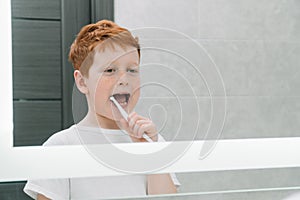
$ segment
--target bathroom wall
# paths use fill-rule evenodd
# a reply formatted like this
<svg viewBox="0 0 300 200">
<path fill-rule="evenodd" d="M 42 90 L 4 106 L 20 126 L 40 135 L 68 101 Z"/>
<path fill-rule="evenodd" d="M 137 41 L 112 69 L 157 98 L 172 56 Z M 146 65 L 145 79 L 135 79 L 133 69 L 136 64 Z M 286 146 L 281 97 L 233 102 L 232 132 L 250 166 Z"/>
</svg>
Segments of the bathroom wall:
<svg viewBox="0 0 300 200">
<path fill-rule="evenodd" d="M 209 135 L 210 116 L 216 116 L 221 113 L 211 111 L 211 99 L 223 101 L 227 101 L 225 122 L 220 139 L 268 138 L 279 137 L 300 137 L 300 35 L 300 1 L 294 0 L 248 0 L 244 1 L 230 0 L 192 0 L 188 1 L 174 0 L 167 0 L 163 1 L 155 0 L 142 1 L 136 0 L 115 0 L 115 21 L 119 24 L 128 28 L 135 33 L 142 33 L 148 29 L 148 34 L 142 34 L 141 40 L 142 46 L 147 47 L 157 43 L 167 49 L 177 50 L 185 55 L 191 55 L 191 59 L 200 71 L 217 67 L 224 82 L 226 97 L 218 90 L 214 90 L 214 81 L 210 82 L 212 98 L 205 86 L 205 77 L 196 76 L 192 66 L 181 61 L 180 56 L 174 56 L 157 49 L 151 52 L 146 49 L 142 49 L 141 70 L 148 71 L 141 76 L 145 83 L 152 81 L 161 83 L 161 87 L 145 86 L 141 98 L 141 104 L 137 106 L 138 111 L 144 114 L 148 114 L 148 108 L 156 104 L 162 104 L 156 109 L 166 113 L 168 119 L 157 114 L 158 123 L 161 128 L 161 133 L 169 140 L 189 140 L 196 130 L 197 118 L 201 118 L 195 139 L 203 139 L 208 132 L 208 138 L 217 139 L 217 135 Z M 300 186 L 299 169 L 276 169 L 177 174 L 183 184 L 181 192 L 214 191 L 225 190 L 270 188 L 294 186 Z M 262 192 L 255 193 L 252 199 L 280 199 L 287 194 L 275 189 L 266 193 Z M 236 193 L 229 199 L 242 199 L 246 193 Z M 155 31 L 151 32 L 148 27 L 156 27 L 162 29 L 166 34 Z M 170 29 L 180 32 L 177 36 L 165 30 Z M 171 94 L 163 85 L 176 92 Z M 182 77 L 170 75 L 175 71 Z M 196 46 L 195 41 L 208 52 Z"/>
</svg>

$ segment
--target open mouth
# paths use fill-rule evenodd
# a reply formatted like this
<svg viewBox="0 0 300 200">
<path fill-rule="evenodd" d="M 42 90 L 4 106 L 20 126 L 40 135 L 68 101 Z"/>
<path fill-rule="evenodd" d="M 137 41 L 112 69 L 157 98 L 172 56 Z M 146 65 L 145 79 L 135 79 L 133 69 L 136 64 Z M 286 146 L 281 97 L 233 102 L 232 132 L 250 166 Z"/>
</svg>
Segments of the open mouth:
<svg viewBox="0 0 300 200">
<path fill-rule="evenodd" d="M 114 94 L 112 95 L 121 106 L 126 106 L 128 103 L 130 96 L 130 94 L 128 93 L 124 93 L 126 94 Z"/>
</svg>

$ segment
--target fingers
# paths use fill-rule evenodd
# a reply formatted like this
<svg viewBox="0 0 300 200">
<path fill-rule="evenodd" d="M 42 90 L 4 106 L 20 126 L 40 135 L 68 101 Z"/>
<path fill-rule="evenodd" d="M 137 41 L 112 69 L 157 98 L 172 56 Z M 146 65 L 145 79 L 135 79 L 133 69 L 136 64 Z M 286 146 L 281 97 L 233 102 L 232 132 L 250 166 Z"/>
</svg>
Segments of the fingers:
<svg viewBox="0 0 300 200">
<path fill-rule="evenodd" d="M 155 126 L 151 120 L 149 119 L 138 115 L 137 113 L 133 112 L 128 117 L 128 127 L 131 133 L 133 133 L 133 136 L 138 138 L 142 138 L 144 133 L 146 132 L 153 133 L 154 129 L 155 131 Z"/>
<path fill-rule="evenodd" d="M 137 120 L 133 127 L 132 132 L 133 130 L 134 135 L 135 135 L 139 138 L 141 138 L 145 131 L 149 129 L 147 129 L 148 126 L 146 125 L 151 124 L 151 121 L 147 120 Z"/>
<path fill-rule="evenodd" d="M 142 137 L 144 133 L 148 131 L 151 127 L 152 123 L 148 123 L 150 122 L 146 123 L 145 123 L 141 125 L 137 131 L 137 136 L 138 138 Z"/>
<path fill-rule="evenodd" d="M 140 120 L 150 120 L 146 118 L 139 115 L 135 112 L 134 112 L 132 113 L 128 116 L 128 121 L 129 127 L 130 129 L 134 129 L 134 127 L 137 121 Z M 139 123 L 141 123 L 140 121 Z"/>
</svg>

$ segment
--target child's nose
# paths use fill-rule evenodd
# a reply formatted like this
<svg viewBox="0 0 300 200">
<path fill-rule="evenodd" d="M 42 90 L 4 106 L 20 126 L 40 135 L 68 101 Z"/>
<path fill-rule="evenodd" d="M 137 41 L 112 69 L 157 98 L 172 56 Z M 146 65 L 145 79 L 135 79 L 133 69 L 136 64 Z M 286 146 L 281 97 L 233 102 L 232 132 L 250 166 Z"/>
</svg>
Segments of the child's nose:
<svg viewBox="0 0 300 200">
<path fill-rule="evenodd" d="M 128 85 L 128 80 L 126 71 L 120 71 L 120 74 L 118 80 L 118 85 Z"/>
</svg>

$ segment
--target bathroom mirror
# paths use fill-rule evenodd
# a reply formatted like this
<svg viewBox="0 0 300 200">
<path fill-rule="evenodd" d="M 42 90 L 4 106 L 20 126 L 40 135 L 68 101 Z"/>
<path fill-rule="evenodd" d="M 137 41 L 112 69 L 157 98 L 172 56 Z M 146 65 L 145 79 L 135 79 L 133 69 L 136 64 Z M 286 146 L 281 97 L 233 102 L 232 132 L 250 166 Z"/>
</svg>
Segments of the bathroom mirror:
<svg viewBox="0 0 300 200">
<path fill-rule="evenodd" d="M 175 172 L 181 184 L 177 195 L 158 195 L 161 199 L 172 198 L 210 199 L 222 196 L 226 199 L 247 197 L 251 199 L 282 199 L 286 196 L 299 190 L 299 132 L 300 111 L 299 106 L 299 56 L 300 51 L 299 38 L 299 5 L 292 0 L 285 3 L 280 1 L 263 3 L 248 1 L 244 3 L 195 1 L 189 2 L 175 1 L 157 2 L 159 1 L 116 0 L 112 3 L 98 0 L 72 2 L 67 0 L 37 1 L 6 0 L 1 2 L 1 26 L 3 30 L 1 40 L 1 55 L 3 75 L 0 86 L 2 91 L 1 110 L 5 114 L 1 119 L 0 157 L 4 160 L 1 173 L 2 188 L 9 186 L 19 189 L 14 193 L 21 193 L 23 183 L 27 178 L 73 177 L 121 175 L 121 173 L 105 167 L 91 157 L 84 147 L 60 147 L 42 148 L 42 143 L 52 134 L 69 126 L 74 118 L 72 112 L 72 98 L 78 91 L 73 92 L 72 68 L 67 60 L 68 48 L 81 26 L 104 16 L 113 16 L 115 22 L 132 30 L 135 35 L 139 36 L 143 49 L 142 66 L 143 92 L 137 110 L 146 115 L 150 113 L 156 119 L 164 136 L 174 144 L 174 151 L 185 142 L 188 147 L 180 159 L 160 172 Z M 51 168 L 58 159 L 61 163 L 61 169 L 54 172 Z M 73 102 L 73 106 L 81 104 L 82 98 L 79 93 L 78 101 Z M 134 148 L 144 151 L 138 146 L 124 145 L 128 149 Z M 109 13 L 99 13 L 104 6 Z M 75 158 L 74 154 L 81 158 L 81 163 Z M 80 119 L 82 110 L 76 116 Z M 42 165 L 35 165 L 38 159 Z M 205 150 L 200 160 L 200 152 Z M 152 148 L 160 148 L 158 144 Z"/>
</svg>

